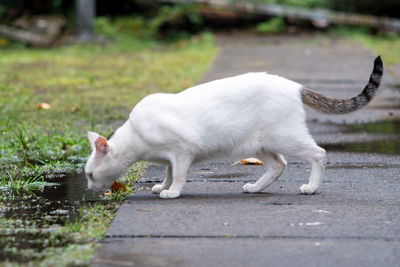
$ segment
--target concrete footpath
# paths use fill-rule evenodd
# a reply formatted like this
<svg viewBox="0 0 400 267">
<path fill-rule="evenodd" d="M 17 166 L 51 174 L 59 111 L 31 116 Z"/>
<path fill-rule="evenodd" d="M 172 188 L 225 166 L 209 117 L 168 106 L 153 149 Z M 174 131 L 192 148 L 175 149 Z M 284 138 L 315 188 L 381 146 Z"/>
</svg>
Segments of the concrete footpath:
<svg viewBox="0 0 400 267">
<path fill-rule="evenodd" d="M 298 188 L 308 180 L 310 166 L 295 159 L 287 158 L 288 168 L 279 180 L 259 194 L 242 194 L 242 184 L 255 181 L 266 171 L 264 166 L 231 166 L 232 162 L 223 159 L 199 164 L 192 167 L 182 198 L 170 200 L 160 199 L 149 190 L 153 184 L 161 181 L 165 176 L 165 167 L 152 163 L 137 184 L 135 193 L 122 204 L 107 233 L 106 237 L 91 266 L 400 266 L 400 157 L 394 154 L 362 153 L 331 149 L 338 145 L 343 148 L 347 144 L 389 141 L 400 138 L 400 132 L 387 134 L 377 132 L 373 133 L 357 130 L 346 124 L 354 122 L 367 122 L 400 117 L 400 94 L 398 89 L 393 89 L 396 66 L 391 70 L 385 69 L 384 82 L 376 98 L 367 108 L 348 115 L 334 116 L 323 115 L 307 109 L 309 127 L 317 142 L 328 149 L 325 179 L 318 193 L 310 196 L 299 194 Z M 367 83 L 375 57 L 370 50 L 356 42 L 328 37 L 308 36 L 284 37 L 218 36 L 220 53 L 204 80 L 206 81 L 252 71 L 266 71 L 295 80 L 328 96 L 345 98 L 358 94 Z"/>
</svg>

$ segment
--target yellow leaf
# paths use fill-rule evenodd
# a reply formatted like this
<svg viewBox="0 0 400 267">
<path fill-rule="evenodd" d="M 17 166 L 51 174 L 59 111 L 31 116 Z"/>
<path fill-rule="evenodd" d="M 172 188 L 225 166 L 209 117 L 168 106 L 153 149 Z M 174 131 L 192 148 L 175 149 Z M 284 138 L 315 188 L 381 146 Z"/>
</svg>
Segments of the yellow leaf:
<svg viewBox="0 0 400 267">
<path fill-rule="evenodd" d="M 241 163 L 244 165 L 264 165 L 264 162 L 256 158 L 249 158 L 241 160 Z"/>
<path fill-rule="evenodd" d="M 38 103 L 37 108 L 40 109 L 47 110 L 51 108 L 51 105 L 47 103 L 43 102 L 39 104 Z"/>
</svg>

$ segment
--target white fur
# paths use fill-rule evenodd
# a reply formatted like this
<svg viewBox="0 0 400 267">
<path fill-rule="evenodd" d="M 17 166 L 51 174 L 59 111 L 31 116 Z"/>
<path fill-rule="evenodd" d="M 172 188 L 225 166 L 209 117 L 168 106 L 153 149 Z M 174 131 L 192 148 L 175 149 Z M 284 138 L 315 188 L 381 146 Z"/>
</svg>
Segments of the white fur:
<svg viewBox="0 0 400 267">
<path fill-rule="evenodd" d="M 256 156 L 265 162 L 268 170 L 256 183 L 243 185 L 243 190 L 248 193 L 259 192 L 279 178 L 286 166 L 286 162 L 281 154 L 293 156 L 311 163 L 312 167 L 309 183 L 301 186 L 300 191 L 305 194 L 314 194 L 320 185 L 325 165 L 325 150 L 319 147 L 310 135 L 305 123 L 305 113 L 300 95 L 301 85 L 281 77 L 264 73 L 248 73 L 195 86 L 177 94 L 155 94 L 147 96 L 135 106 L 127 122 L 117 130 L 108 143 L 111 151 L 104 157 L 96 157 L 94 152 L 90 155 L 85 170 L 87 174 L 93 173 L 93 181 L 89 180 L 89 189 L 100 189 L 110 185 L 118 177 L 135 161 L 146 160 L 166 163 L 168 167 L 167 179 L 161 184 L 154 186 L 152 191 L 160 194 L 160 198 L 175 198 L 179 196 L 185 184 L 189 169 L 193 163 L 213 157 L 227 156 L 237 158 Z M 93 134 L 88 135 L 93 148 Z"/>
</svg>

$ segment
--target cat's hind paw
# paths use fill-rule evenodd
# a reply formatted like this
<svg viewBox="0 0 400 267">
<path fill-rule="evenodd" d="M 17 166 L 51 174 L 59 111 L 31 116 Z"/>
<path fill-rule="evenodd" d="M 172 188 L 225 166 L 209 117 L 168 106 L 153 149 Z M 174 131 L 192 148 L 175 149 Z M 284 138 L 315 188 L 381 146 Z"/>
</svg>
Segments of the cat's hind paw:
<svg viewBox="0 0 400 267">
<path fill-rule="evenodd" d="M 307 184 L 303 184 L 299 189 L 301 193 L 301 194 L 305 194 L 310 195 L 316 193 L 316 192 L 318 188 L 318 187 L 313 185 Z"/>
<path fill-rule="evenodd" d="M 180 192 L 179 191 L 171 190 L 164 190 L 160 193 L 159 197 L 165 199 L 171 199 L 178 198 L 180 196 Z"/>
<path fill-rule="evenodd" d="M 153 186 L 151 190 L 152 192 L 156 194 L 160 194 L 165 188 L 162 184 L 157 184 Z"/>
<path fill-rule="evenodd" d="M 254 184 L 248 183 L 246 184 L 242 187 L 244 192 L 247 193 L 256 193 L 261 191 L 262 189 L 258 186 Z"/>
</svg>

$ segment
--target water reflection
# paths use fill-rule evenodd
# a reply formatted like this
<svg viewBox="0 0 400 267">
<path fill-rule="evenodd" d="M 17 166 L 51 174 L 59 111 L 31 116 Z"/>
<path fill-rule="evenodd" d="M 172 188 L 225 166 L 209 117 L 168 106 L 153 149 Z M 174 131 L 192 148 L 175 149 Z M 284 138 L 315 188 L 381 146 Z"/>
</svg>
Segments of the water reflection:
<svg viewBox="0 0 400 267">
<path fill-rule="evenodd" d="M 380 134 L 384 135 L 387 134 L 396 135 L 398 138 L 392 138 L 389 140 L 376 141 L 364 142 L 350 142 L 334 144 L 322 144 L 323 147 L 329 151 L 350 152 L 378 153 L 387 154 L 400 155 L 400 120 L 394 120 L 392 121 L 383 121 L 371 123 L 359 124 L 352 124 L 347 126 L 347 132 L 355 133 L 362 132 L 373 134 Z"/>
<path fill-rule="evenodd" d="M 51 179 L 51 182 L 60 183 L 57 186 L 47 187 L 42 191 L 36 191 L 36 197 L 29 196 L 28 194 L 22 195 L 7 203 L 4 203 L 7 208 L 3 215 L 7 218 L 18 219 L 27 219 L 34 220 L 36 224 L 41 225 L 51 223 L 63 224 L 67 220 L 73 221 L 79 213 L 79 208 L 83 205 L 100 200 L 98 193 L 88 190 L 84 173 L 82 172 L 78 174 L 74 174 L 63 177 Z"/>
</svg>

